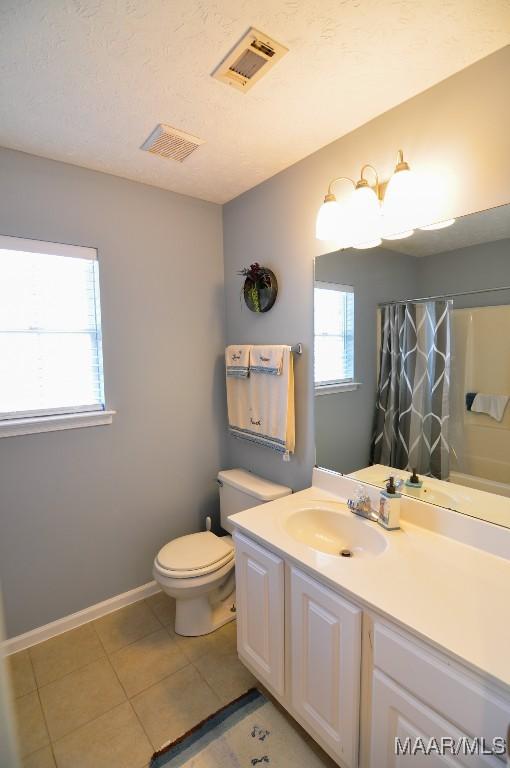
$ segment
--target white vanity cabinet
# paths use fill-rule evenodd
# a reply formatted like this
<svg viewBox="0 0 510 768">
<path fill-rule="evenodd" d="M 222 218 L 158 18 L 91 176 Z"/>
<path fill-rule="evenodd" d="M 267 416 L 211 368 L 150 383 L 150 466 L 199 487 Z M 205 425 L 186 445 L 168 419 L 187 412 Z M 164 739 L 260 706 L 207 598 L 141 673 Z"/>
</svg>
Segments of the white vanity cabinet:
<svg viewBox="0 0 510 768">
<path fill-rule="evenodd" d="M 242 535 L 235 533 L 236 552 L 237 630 L 238 654 L 263 684 L 267 686 L 296 718 L 344 768 L 356 768 L 358 759 L 360 675 L 361 635 L 361 610 L 297 568 L 286 565 L 282 559 Z"/>
<path fill-rule="evenodd" d="M 332 589 L 293 563 L 235 532 L 239 655 L 259 680 L 272 691 L 280 702 L 342 768 L 399 768 L 407 764 L 420 768 L 501 768 L 505 757 L 485 754 L 396 754 L 396 738 L 405 749 L 406 740 L 422 739 L 424 744 L 446 737 L 457 743 L 466 736 L 472 746 L 476 737 L 489 748 L 505 737 L 510 721 L 510 698 L 507 689 L 480 675 L 373 611 L 362 608 L 344 597 L 340 588 Z"/>
<path fill-rule="evenodd" d="M 432 736 L 439 741 L 442 736 L 458 742 L 464 737 L 484 739 L 486 748 L 491 748 L 497 739 L 505 736 L 510 719 L 510 701 L 501 695 L 492 686 L 417 640 L 394 630 L 376 619 L 371 634 L 373 650 L 371 690 L 370 767 L 392 768 L 401 765 L 403 759 L 418 767 L 422 760 L 426 766 L 475 766 L 501 768 L 501 760 L 492 755 L 459 755 L 454 758 L 451 754 L 407 757 L 396 755 L 396 738 L 403 746 L 407 737 L 413 741 L 420 736 L 427 746 Z"/>
<path fill-rule="evenodd" d="M 239 657 L 249 666 L 260 681 L 276 694 L 284 695 L 284 564 L 282 559 L 239 534 L 235 537 L 236 551 L 236 566 L 237 644 Z"/>
<path fill-rule="evenodd" d="M 290 567 L 290 603 L 289 630 L 291 703 L 293 709 L 322 739 L 346 766 L 357 766 L 360 677 L 361 649 L 361 610 L 295 567 Z"/>
</svg>

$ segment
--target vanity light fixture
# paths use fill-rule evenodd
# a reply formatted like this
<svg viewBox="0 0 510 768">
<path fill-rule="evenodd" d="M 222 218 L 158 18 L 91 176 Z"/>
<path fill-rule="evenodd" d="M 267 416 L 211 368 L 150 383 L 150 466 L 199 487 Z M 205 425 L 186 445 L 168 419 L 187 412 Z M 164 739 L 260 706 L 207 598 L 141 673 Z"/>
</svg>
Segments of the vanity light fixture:
<svg viewBox="0 0 510 768">
<path fill-rule="evenodd" d="M 341 176 L 331 181 L 316 220 L 316 237 L 320 240 L 335 241 L 337 248 L 353 247 L 359 249 L 376 247 L 381 244 L 382 239 L 391 240 L 403 239 L 412 235 L 420 218 L 421 203 L 418 179 L 404 158 L 403 151 L 399 149 L 395 169 L 388 183 L 383 197 L 377 171 L 373 166 L 367 164 L 362 167 L 359 181 L 355 183 L 350 177 Z M 354 189 L 344 203 L 340 204 L 332 191 L 333 184 L 344 179 L 352 184 Z M 441 229 L 455 223 L 455 218 L 434 224 L 418 228 L 424 230 Z M 372 187 L 365 177 L 366 170 L 371 170 L 375 177 L 375 183 Z"/>
<path fill-rule="evenodd" d="M 398 150 L 397 161 L 394 172 L 390 179 L 386 188 L 382 210 L 383 216 L 383 238 L 389 240 L 403 239 L 410 236 L 415 232 L 413 224 L 416 220 L 418 197 L 418 185 L 415 174 L 404 159 L 402 150 Z"/>
<path fill-rule="evenodd" d="M 332 180 L 329 185 L 327 193 L 317 215 L 316 224 L 316 238 L 319 240 L 338 240 L 345 233 L 345 229 L 348 225 L 347 217 L 345 216 L 343 207 L 338 203 L 335 195 L 332 191 L 333 186 L 338 182 L 343 181 L 347 181 L 352 184 L 353 188 L 356 186 L 353 180 L 348 177 L 341 176 Z"/>
<path fill-rule="evenodd" d="M 361 175 L 349 200 L 348 206 L 352 230 L 354 248 L 361 249 L 376 247 L 381 244 L 381 233 L 382 227 L 379 180 L 377 172 L 373 166 L 366 164 L 361 168 Z M 371 170 L 375 176 L 375 188 L 371 187 L 364 176 L 366 170 Z"/>
</svg>

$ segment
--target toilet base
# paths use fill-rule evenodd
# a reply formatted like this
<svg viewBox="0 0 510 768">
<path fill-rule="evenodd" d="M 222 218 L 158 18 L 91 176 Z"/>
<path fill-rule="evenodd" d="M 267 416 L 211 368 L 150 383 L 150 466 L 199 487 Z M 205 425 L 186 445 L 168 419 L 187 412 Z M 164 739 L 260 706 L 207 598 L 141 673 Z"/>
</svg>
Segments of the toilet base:
<svg viewBox="0 0 510 768">
<path fill-rule="evenodd" d="M 199 636 L 208 634 L 212 632 L 236 618 L 236 612 L 231 610 L 235 603 L 235 589 L 229 596 L 214 605 L 210 601 L 207 594 L 193 599 L 176 599 L 175 633 L 184 636 Z"/>
<path fill-rule="evenodd" d="M 166 575 L 155 560 L 153 571 L 154 576 L 164 592 L 176 600 L 176 609 L 175 630 L 176 634 L 193 637 L 209 634 L 223 625 L 234 619 L 236 615 L 232 608 L 235 602 L 235 563 L 233 559 L 212 573 L 201 576 L 186 578 L 177 578 Z"/>
</svg>

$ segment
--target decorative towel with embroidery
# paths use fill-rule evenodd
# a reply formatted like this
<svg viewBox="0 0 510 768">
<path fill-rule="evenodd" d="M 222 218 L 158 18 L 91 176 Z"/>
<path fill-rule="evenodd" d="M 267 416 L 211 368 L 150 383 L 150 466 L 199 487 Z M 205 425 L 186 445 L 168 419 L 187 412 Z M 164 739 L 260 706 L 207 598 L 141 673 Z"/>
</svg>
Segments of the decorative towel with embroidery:
<svg viewBox="0 0 510 768">
<path fill-rule="evenodd" d="M 230 345 L 225 349 L 226 372 L 227 377 L 243 378 L 247 378 L 249 374 L 250 360 L 250 352 L 252 348 L 252 345 Z"/>
<path fill-rule="evenodd" d="M 294 381 L 293 358 L 290 348 L 279 345 L 276 349 L 282 350 L 282 361 L 280 375 L 268 375 L 266 370 L 262 373 L 255 371 L 250 365 L 250 375 L 246 378 L 226 377 L 229 431 L 231 435 L 274 450 L 283 455 L 284 459 L 288 459 L 295 447 Z M 267 350 L 271 347 L 254 346 L 252 350 L 257 356 L 258 350 Z M 277 360 L 276 354 L 270 359 Z"/>
<path fill-rule="evenodd" d="M 283 364 L 284 349 L 288 348 L 283 345 L 260 346 L 258 345 L 252 347 L 250 354 L 250 370 L 257 373 L 261 373 L 273 375 L 281 375 Z"/>
</svg>

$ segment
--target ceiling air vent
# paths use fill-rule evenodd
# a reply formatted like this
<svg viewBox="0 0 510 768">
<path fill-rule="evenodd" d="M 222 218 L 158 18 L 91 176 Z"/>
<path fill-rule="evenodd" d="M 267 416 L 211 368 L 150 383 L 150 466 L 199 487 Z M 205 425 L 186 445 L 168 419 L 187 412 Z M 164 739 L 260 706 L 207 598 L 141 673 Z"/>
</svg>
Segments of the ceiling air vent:
<svg viewBox="0 0 510 768">
<path fill-rule="evenodd" d="M 263 33 L 251 27 L 247 33 L 212 74 L 213 77 L 242 91 L 247 91 L 278 61 L 288 52 L 287 48 L 273 40 Z"/>
<path fill-rule="evenodd" d="M 142 144 L 141 149 L 163 157 L 173 159 L 179 162 L 183 162 L 198 146 L 204 143 L 204 140 L 198 138 L 167 125 L 163 124 L 158 124 L 146 141 Z"/>
</svg>

